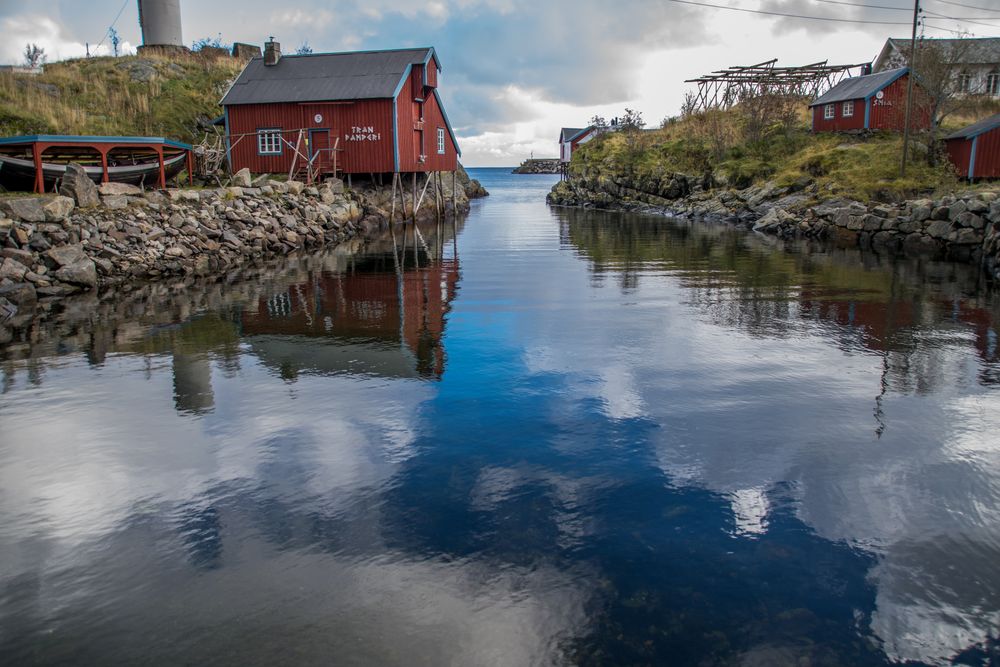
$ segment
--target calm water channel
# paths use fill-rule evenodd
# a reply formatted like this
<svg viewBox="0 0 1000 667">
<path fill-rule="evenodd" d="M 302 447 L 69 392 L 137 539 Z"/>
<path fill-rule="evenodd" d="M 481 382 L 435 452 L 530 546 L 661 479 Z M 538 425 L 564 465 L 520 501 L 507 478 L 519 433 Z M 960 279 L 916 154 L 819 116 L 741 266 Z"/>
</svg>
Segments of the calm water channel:
<svg viewBox="0 0 1000 667">
<path fill-rule="evenodd" d="M 1000 299 L 967 267 L 880 258 L 869 253 L 779 242 L 725 226 L 548 208 L 543 198 L 554 179 L 479 170 L 492 196 L 476 203 L 466 222 L 397 235 L 401 264 L 388 237 L 354 258 L 342 252 L 295 258 L 224 284 L 190 287 L 162 284 L 106 301 L 78 301 L 17 332 L 0 353 L 0 664 L 173 665 L 678 665 L 999 664 L 1000 655 Z"/>
</svg>

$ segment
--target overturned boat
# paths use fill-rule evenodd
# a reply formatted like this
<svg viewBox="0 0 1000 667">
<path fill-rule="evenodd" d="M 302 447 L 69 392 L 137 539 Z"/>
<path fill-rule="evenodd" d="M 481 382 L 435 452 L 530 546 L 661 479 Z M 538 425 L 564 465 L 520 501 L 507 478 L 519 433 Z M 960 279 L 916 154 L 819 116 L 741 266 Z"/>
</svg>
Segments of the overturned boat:
<svg viewBox="0 0 1000 667">
<path fill-rule="evenodd" d="M 97 136 L 33 135 L 27 136 L 0 138 L 0 186 L 8 190 L 20 190 L 42 192 L 56 190 L 70 163 L 80 164 L 93 182 L 120 182 L 153 188 L 166 186 L 166 181 L 186 169 L 191 173 L 192 163 L 191 146 L 159 137 L 119 137 Z"/>
</svg>

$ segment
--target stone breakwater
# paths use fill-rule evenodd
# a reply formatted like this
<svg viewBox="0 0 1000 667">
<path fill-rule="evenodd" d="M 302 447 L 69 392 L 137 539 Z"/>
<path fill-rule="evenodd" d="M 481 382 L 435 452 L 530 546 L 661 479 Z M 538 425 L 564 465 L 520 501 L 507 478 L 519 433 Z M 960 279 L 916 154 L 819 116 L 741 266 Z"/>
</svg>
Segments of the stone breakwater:
<svg viewBox="0 0 1000 667">
<path fill-rule="evenodd" d="M 532 158 L 524 161 L 517 167 L 513 169 L 511 173 L 516 174 L 556 174 L 560 173 L 560 160 L 557 158 L 548 159 L 542 158 Z"/>
<path fill-rule="evenodd" d="M 349 191 L 336 179 L 314 188 L 295 181 L 280 181 L 263 178 L 243 186 L 209 189 L 176 189 L 143 192 L 134 186 L 112 183 L 95 186 L 84 177 L 76 179 L 69 175 L 60 195 L 0 197 L 0 327 L 18 311 L 23 315 L 45 301 L 131 282 L 158 280 L 173 276 L 209 276 L 226 272 L 244 263 L 372 235 L 387 227 L 392 208 L 389 187 L 365 186 Z M 481 197 L 481 186 L 475 181 L 459 183 L 453 200 L 449 179 L 444 179 L 443 205 L 446 215 L 452 215 L 453 202 L 459 213 L 469 208 L 469 193 Z M 437 216 L 431 189 L 417 216 L 419 222 Z M 396 219 L 412 217 L 412 201 L 400 206 L 397 199 Z"/>
<path fill-rule="evenodd" d="M 639 178 L 598 176 L 580 177 L 558 183 L 548 195 L 548 203 L 557 205 L 630 211 L 738 224 L 759 232 L 784 237 L 802 236 L 897 253 L 919 255 L 981 265 L 992 277 L 1000 279 L 1000 193 L 993 191 L 969 191 L 932 199 L 926 198 L 893 203 L 866 203 L 823 195 L 815 184 L 806 182 L 790 186 L 780 186 L 772 183 L 740 189 L 720 187 L 709 177 L 696 179 L 682 174 L 670 174 L 661 178 Z"/>
</svg>

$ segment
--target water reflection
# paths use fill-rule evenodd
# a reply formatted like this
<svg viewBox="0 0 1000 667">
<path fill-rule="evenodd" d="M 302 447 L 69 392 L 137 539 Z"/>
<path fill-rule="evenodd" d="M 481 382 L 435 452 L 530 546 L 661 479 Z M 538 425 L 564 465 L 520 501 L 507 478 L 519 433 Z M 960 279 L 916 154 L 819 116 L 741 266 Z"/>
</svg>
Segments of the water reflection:
<svg viewBox="0 0 1000 667">
<path fill-rule="evenodd" d="M 849 250 L 773 242 L 732 229 L 629 216 L 549 210 L 542 203 L 546 181 L 488 174 L 493 197 L 476 204 L 467 226 L 399 230 L 358 253 L 332 252 L 254 268 L 209 284 L 160 284 L 106 298 L 70 302 L 15 330 L 15 342 L 0 351 L 0 657 L 14 663 L 526 665 L 530 664 L 880 664 L 909 660 L 935 664 L 996 662 L 1000 584 L 993 564 L 1000 558 L 996 299 L 974 274 L 936 263 L 890 262 Z"/>
</svg>

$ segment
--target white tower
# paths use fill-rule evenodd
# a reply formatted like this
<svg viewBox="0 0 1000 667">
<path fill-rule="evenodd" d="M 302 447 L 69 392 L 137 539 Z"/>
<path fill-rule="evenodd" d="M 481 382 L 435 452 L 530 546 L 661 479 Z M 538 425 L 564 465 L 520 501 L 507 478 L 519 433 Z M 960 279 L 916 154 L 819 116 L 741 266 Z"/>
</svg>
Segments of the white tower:
<svg viewBox="0 0 1000 667">
<path fill-rule="evenodd" d="M 183 47 L 184 43 L 182 38 L 180 0 L 138 0 L 139 18 L 142 34 L 143 46 L 172 46 Z"/>
</svg>

